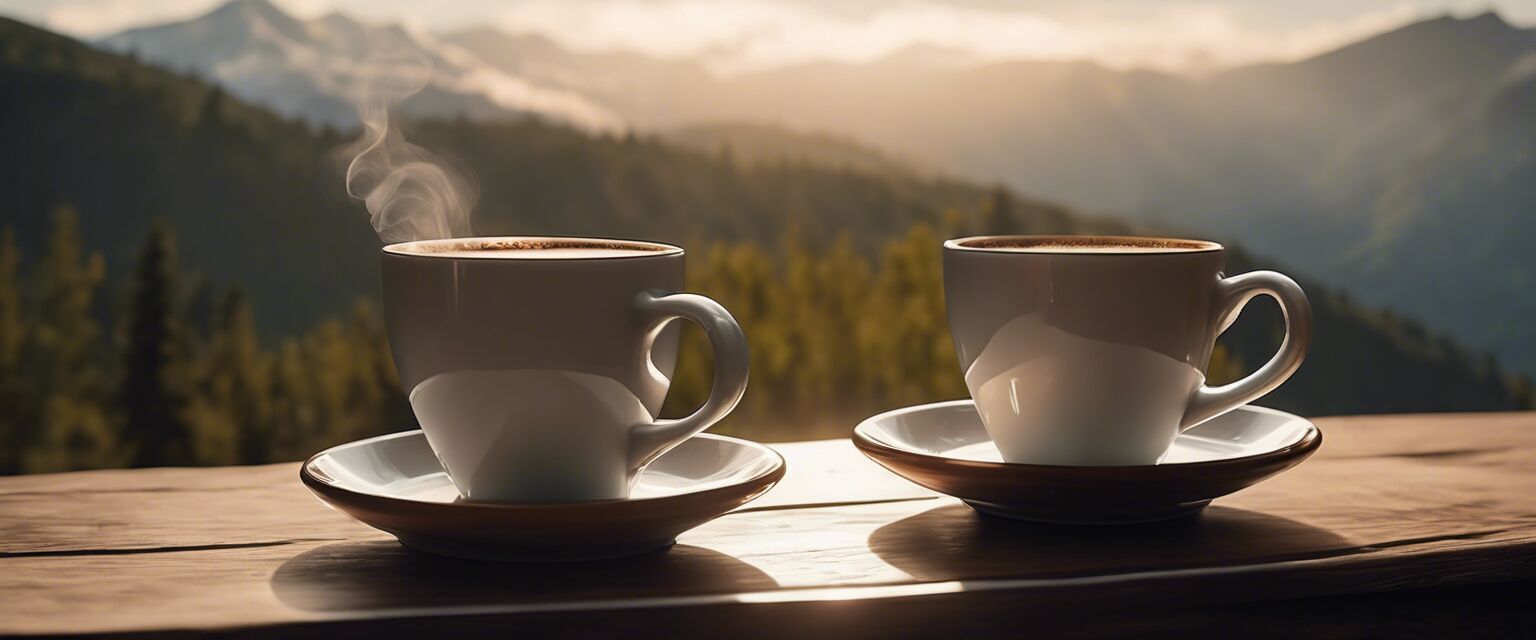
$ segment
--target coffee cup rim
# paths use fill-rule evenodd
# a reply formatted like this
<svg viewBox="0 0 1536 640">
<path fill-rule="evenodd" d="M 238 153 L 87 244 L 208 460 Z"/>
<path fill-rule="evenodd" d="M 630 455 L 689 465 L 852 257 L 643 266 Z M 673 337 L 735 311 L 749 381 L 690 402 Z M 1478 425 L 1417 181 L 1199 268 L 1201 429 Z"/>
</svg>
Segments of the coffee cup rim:
<svg viewBox="0 0 1536 640">
<path fill-rule="evenodd" d="M 645 240 L 572 236 L 472 236 L 468 237 L 421 240 L 393 243 L 380 248 L 382 253 L 395 256 L 435 259 L 470 260 L 493 260 L 506 262 L 506 258 L 466 255 L 434 255 L 433 250 L 413 251 L 409 249 L 420 247 L 451 247 L 456 244 L 483 243 L 508 243 L 569 245 L 565 248 L 622 249 L 640 250 L 646 253 L 631 255 L 566 257 L 553 258 L 549 260 L 584 261 L 628 260 L 680 255 L 684 253 L 684 248 L 671 244 Z M 558 246 L 549 248 L 563 248 Z"/>
<path fill-rule="evenodd" d="M 980 235 L 946 240 L 943 246 L 947 250 L 997 254 L 1067 256 L 1116 256 L 1125 257 L 1175 255 L 1217 252 L 1225 250 L 1221 244 L 1211 241 L 1195 239 L 1149 236 L 1018 234 Z M 997 241 L 1017 241 L 1044 244 L 1091 246 L 1095 244 L 1133 246 L 1147 250 L 1132 252 L 1121 252 L 1108 249 L 1101 250 L 1079 249 L 1068 251 L 1053 250 L 1049 247 L 1037 249 L 976 246 L 972 244 Z"/>
</svg>

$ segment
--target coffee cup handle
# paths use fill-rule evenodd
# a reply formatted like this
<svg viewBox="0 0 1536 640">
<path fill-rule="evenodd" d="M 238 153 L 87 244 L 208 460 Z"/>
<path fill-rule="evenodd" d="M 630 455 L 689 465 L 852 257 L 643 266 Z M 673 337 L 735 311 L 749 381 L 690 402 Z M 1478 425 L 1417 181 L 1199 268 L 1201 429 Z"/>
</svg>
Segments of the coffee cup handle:
<svg viewBox="0 0 1536 640">
<path fill-rule="evenodd" d="M 680 318 L 694 322 L 705 330 L 714 353 L 713 383 L 709 398 L 692 415 L 676 420 L 660 420 L 631 427 L 629 459 L 632 470 L 638 470 L 675 445 L 713 425 L 728 415 L 740 401 L 747 387 L 749 372 L 749 351 L 745 335 L 734 317 L 720 304 L 709 298 L 697 294 L 644 291 L 637 295 L 635 303 L 639 310 L 649 318 L 651 336 L 659 333 L 669 321 Z"/>
<path fill-rule="evenodd" d="M 1246 377 L 1225 385 L 1199 387 L 1182 417 L 1180 430 L 1187 429 L 1235 409 L 1272 391 L 1288 379 L 1301 366 L 1312 337 L 1312 309 L 1301 287 L 1289 277 L 1274 271 L 1257 271 L 1236 276 L 1221 278 L 1216 286 L 1217 312 L 1212 321 L 1217 324 L 1217 335 L 1225 331 L 1237 318 L 1246 304 L 1255 297 L 1266 294 L 1276 299 L 1284 315 L 1287 330 L 1278 351 L 1265 365 Z"/>
</svg>

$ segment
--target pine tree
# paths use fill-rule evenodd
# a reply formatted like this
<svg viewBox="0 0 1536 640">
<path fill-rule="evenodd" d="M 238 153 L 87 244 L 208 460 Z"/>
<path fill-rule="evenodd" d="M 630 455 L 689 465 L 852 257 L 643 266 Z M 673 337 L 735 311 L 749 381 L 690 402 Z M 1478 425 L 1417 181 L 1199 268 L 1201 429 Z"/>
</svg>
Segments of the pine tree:
<svg viewBox="0 0 1536 640">
<path fill-rule="evenodd" d="M 185 344 L 181 335 L 182 327 L 177 307 L 179 287 L 174 238 L 165 227 L 156 227 L 150 234 L 141 253 L 135 272 L 124 355 L 123 405 L 125 410 L 126 433 L 135 444 L 132 460 L 134 466 L 156 466 L 188 464 L 194 461 L 191 434 L 186 415 L 187 403 L 185 364 Z"/>
<path fill-rule="evenodd" d="M 84 255 L 77 228 L 77 215 L 67 204 L 56 209 L 49 251 L 39 268 L 39 314 L 34 335 L 37 358 L 36 374 L 43 384 L 36 431 L 24 454 L 23 471 L 36 472 L 116 466 L 123 460 L 116 431 L 105 410 L 108 383 L 102 365 L 104 345 L 92 312 L 94 295 L 103 278 L 103 260 L 100 254 Z"/>
<path fill-rule="evenodd" d="M 269 446 L 271 410 L 271 356 L 260 349 L 248 303 L 239 288 L 232 288 L 222 295 L 215 312 L 207 345 L 198 367 L 198 391 L 191 400 L 190 422 L 194 432 L 194 448 L 198 462 L 207 464 L 258 463 L 270 461 Z"/>
<path fill-rule="evenodd" d="M 311 397 L 313 414 L 318 420 L 317 424 L 304 432 L 308 439 L 307 448 L 320 443 L 339 443 L 362 436 L 366 419 L 348 410 L 355 404 L 348 398 L 354 394 L 357 365 L 352 356 L 350 340 L 341 321 L 333 319 L 322 323 L 307 335 L 304 341 L 304 352 L 312 393 Z"/>
<path fill-rule="evenodd" d="M 323 425 L 317 407 L 317 385 L 312 382 L 313 368 L 307 359 L 305 344 L 296 338 L 289 338 L 283 341 L 275 356 L 271 374 L 272 421 L 265 442 L 268 460 L 296 459 L 312 451 L 311 443 L 317 440 L 316 435 L 322 433 Z"/>
<path fill-rule="evenodd" d="M 943 293 L 940 241 L 926 225 L 917 225 L 903 238 L 888 243 L 882 255 L 880 272 L 874 283 L 862 338 L 861 354 L 878 388 L 881 405 L 894 406 L 965 396 L 965 391 L 947 327 Z"/>
<path fill-rule="evenodd" d="M 25 444 L 22 435 L 35 419 L 35 395 L 24 367 L 24 353 L 28 338 L 27 326 L 23 313 L 19 265 L 20 257 L 12 228 L 6 227 L 0 234 L 0 474 L 12 474 L 20 470 L 21 457 L 20 452 Z"/>
<path fill-rule="evenodd" d="M 828 435 L 840 432 L 849 409 L 860 410 L 868 406 L 870 386 L 860 376 L 861 361 L 855 350 L 864 313 L 869 302 L 870 269 L 867 260 L 854 249 L 851 236 L 842 235 L 822 254 L 812 255 L 786 246 L 786 301 L 784 314 L 796 351 L 794 359 L 799 365 L 784 378 L 793 396 L 788 406 L 782 407 L 797 420 L 820 424 Z"/>
<path fill-rule="evenodd" d="M 864 318 L 871 301 L 869 288 L 871 284 L 872 270 L 869 261 L 856 250 L 852 236 L 845 234 L 838 239 L 822 258 L 817 267 L 817 278 L 825 305 L 835 318 L 838 326 L 831 328 L 841 336 L 838 340 L 847 340 L 849 334 L 857 330 L 860 319 Z M 857 358 L 843 357 L 839 369 L 842 376 L 855 376 L 860 365 Z M 852 377 L 843 381 L 853 383 Z"/>
<path fill-rule="evenodd" d="M 311 446 L 329 446 L 354 439 L 369 437 L 410 427 L 414 422 L 389 359 L 383 327 L 371 305 L 359 300 L 345 322 L 326 322 L 311 337 L 312 356 L 319 366 L 318 370 L 331 372 L 318 386 L 324 392 L 321 405 L 327 416 L 324 438 Z"/>
</svg>

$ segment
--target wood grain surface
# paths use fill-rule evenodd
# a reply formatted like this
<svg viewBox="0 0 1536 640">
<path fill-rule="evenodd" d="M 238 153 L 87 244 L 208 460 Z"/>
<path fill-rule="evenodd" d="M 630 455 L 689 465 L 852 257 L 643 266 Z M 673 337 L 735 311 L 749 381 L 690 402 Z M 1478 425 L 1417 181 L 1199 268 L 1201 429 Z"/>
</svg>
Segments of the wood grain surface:
<svg viewBox="0 0 1536 640">
<path fill-rule="evenodd" d="M 420 555 L 324 506 L 299 484 L 296 464 L 200 469 L 121 470 L 0 478 L 0 634 L 164 634 L 302 637 L 354 632 L 505 634 L 510 630 L 599 633 L 620 624 L 661 634 L 798 634 L 890 635 L 1009 629 L 1026 615 L 1040 619 L 1039 629 L 1062 629 L 1068 622 L 1098 625 L 1103 633 L 1168 630 L 1218 620 L 1238 609 L 1255 621 L 1283 615 L 1292 599 L 1368 595 L 1429 616 L 1451 596 L 1424 596 L 1424 589 L 1476 589 L 1528 599 L 1536 591 L 1520 581 L 1536 578 L 1536 413 L 1331 418 L 1317 421 L 1327 435 L 1323 450 L 1298 468 L 1216 503 L 1200 516 L 1161 524 L 1095 528 L 1034 525 L 992 519 L 891 475 L 859 455 L 847 440 L 777 445 L 790 464 L 786 481 L 762 499 L 684 535 L 672 550 L 623 560 L 567 565 L 494 565 Z M 1472 601 L 1497 610 L 1499 599 L 1478 590 Z M 1364 604 L 1346 609 L 1357 624 L 1370 609 Z"/>
</svg>

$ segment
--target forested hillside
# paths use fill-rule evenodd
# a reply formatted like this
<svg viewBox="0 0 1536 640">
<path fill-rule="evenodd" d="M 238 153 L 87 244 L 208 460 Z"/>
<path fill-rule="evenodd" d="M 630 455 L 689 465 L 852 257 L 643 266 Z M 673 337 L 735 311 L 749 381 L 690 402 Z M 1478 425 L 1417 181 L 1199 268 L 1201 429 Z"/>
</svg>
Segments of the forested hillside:
<svg viewBox="0 0 1536 640">
<path fill-rule="evenodd" d="M 235 101 L 198 81 L 155 70 L 16 22 L 0 22 L 0 136 L 0 193 L 5 193 L 0 277 L 0 469 L 14 472 L 131 464 L 175 464 L 290 459 L 324 445 L 410 425 L 372 306 L 377 290 L 377 242 L 361 208 L 343 198 L 331 153 L 345 137 L 296 125 Z M 728 152 L 700 152 L 634 136 L 595 136 L 534 121 L 484 124 L 453 120 L 414 123 L 411 140 L 446 153 L 480 173 L 479 233 L 552 233 L 641 237 L 683 243 L 690 249 L 689 286 L 721 299 L 740 318 L 752 342 L 755 375 L 744 406 L 721 429 L 773 440 L 842 435 L 856 417 L 894 406 L 963 395 L 943 316 L 939 244 L 945 236 L 973 233 L 1130 233 L 1138 229 L 997 189 L 951 180 L 833 168 L 806 161 L 745 162 Z M 1317 344 L 1305 367 L 1269 404 L 1308 413 L 1503 409 L 1530 405 L 1528 385 L 1508 378 L 1493 362 L 1386 313 L 1361 309 L 1319 283 L 1307 282 L 1317 310 Z M 1213 377 L 1255 366 L 1272 351 L 1278 324 L 1259 315 L 1242 320 L 1227 339 Z M 693 339 L 685 350 L 669 411 L 681 411 L 705 393 L 707 355 Z M 1261 264 L 1237 253 L 1233 272 Z"/>
<path fill-rule="evenodd" d="M 624 46 L 599 52 L 561 42 L 558 28 L 508 34 L 486 24 L 434 35 L 390 25 L 369 25 L 338 14 L 307 20 L 288 15 L 268 0 L 233 0 L 197 19 L 122 32 L 96 43 L 112 51 L 133 51 L 173 69 L 196 69 L 254 103 L 319 122 L 352 123 L 344 90 L 375 55 L 400 47 L 433 62 L 439 82 L 400 108 L 414 116 L 500 120 L 528 111 L 602 132 L 636 128 L 712 154 L 730 140 L 734 158 L 750 163 L 798 154 L 817 164 L 884 173 L 892 164 L 869 149 L 885 150 L 970 181 L 998 182 L 1033 197 L 1240 242 L 1262 255 L 1275 256 L 1369 304 L 1393 307 L 1474 348 L 1493 350 L 1512 369 L 1536 374 L 1536 297 L 1536 261 L 1520 246 L 1530 239 L 1534 156 L 1529 97 L 1536 86 L 1536 30 L 1492 10 L 1428 15 L 1303 57 L 1188 73 L 1108 66 L 1085 59 L 971 56 L 940 46 L 913 44 L 866 60 L 822 59 L 725 71 L 715 64 L 730 51 L 658 58 Z M 497 78 L 525 89 L 500 93 L 468 78 Z"/>
</svg>

